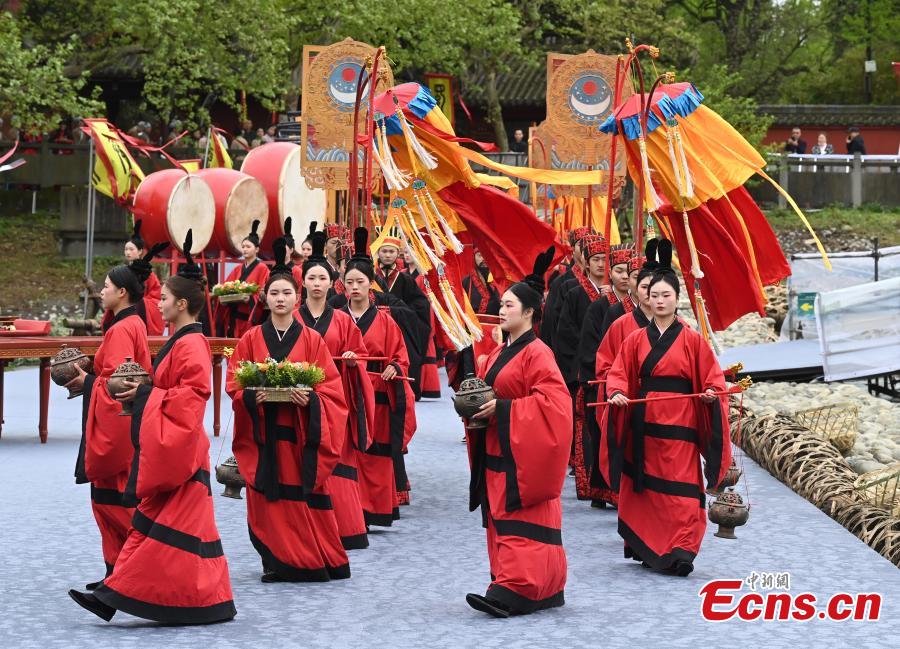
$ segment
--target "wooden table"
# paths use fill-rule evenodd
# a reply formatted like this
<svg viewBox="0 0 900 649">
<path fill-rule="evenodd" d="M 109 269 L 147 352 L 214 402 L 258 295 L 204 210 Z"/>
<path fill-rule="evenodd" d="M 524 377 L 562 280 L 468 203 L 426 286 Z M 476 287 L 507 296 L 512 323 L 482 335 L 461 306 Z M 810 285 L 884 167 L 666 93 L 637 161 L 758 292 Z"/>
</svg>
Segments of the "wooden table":
<svg viewBox="0 0 900 649">
<path fill-rule="evenodd" d="M 39 399 L 40 403 L 38 431 L 41 443 L 47 443 L 48 427 L 47 428 L 50 390 L 50 359 L 58 353 L 62 346 L 77 347 L 86 355 L 94 356 L 103 339 L 99 336 L 36 336 L 34 337 L 0 337 L 0 433 L 2 433 L 4 372 L 6 362 L 16 359 L 29 358 L 38 358 L 40 362 L 39 377 Z M 225 347 L 233 348 L 239 340 L 228 338 L 208 338 L 211 349 L 213 373 L 212 377 L 214 420 L 214 436 L 220 435 L 221 396 L 222 390 L 222 362 Z M 155 336 L 148 338 L 151 355 L 155 356 L 168 339 L 167 337 Z"/>
</svg>

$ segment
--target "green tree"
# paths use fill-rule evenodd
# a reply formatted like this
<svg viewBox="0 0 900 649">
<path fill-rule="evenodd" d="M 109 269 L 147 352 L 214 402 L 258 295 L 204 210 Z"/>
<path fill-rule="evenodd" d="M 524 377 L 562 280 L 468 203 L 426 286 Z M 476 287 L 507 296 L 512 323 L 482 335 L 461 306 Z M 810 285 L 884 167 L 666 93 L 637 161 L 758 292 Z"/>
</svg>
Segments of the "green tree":
<svg viewBox="0 0 900 649">
<path fill-rule="evenodd" d="M 0 12 L 0 73 L 0 115 L 10 115 L 14 126 L 33 133 L 47 132 L 56 128 L 63 118 L 85 116 L 102 110 L 102 104 L 94 99 L 79 95 L 86 82 L 86 75 L 65 76 L 64 69 L 77 44 L 72 38 L 50 45 L 36 44 L 25 39 L 14 16 L 8 12 Z"/>
<path fill-rule="evenodd" d="M 72 40 L 77 44 L 69 51 L 67 73 L 80 76 L 89 75 L 129 57 L 137 57 L 139 72 L 143 78 L 145 108 L 154 112 L 165 122 L 178 118 L 193 127 L 208 120 L 208 109 L 217 98 L 239 111 L 241 92 L 255 97 L 271 110 L 280 109 L 282 97 L 289 84 L 288 22 L 283 19 L 282 0 L 220 0 L 214 3 L 201 0 L 133 0 L 127 3 L 117 0 L 25 0 L 19 15 L 24 30 L 37 42 Z"/>
</svg>

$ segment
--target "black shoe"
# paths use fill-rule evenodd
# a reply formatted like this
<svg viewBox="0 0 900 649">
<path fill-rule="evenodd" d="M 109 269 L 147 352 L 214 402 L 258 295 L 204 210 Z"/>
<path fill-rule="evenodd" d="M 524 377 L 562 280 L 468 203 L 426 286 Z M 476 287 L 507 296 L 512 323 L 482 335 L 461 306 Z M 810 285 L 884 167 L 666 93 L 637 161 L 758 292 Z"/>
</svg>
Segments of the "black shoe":
<svg viewBox="0 0 900 649">
<path fill-rule="evenodd" d="M 471 593 L 466 595 L 466 602 L 474 609 L 488 614 L 496 618 L 504 619 L 510 617 L 510 611 L 499 602 L 477 594 Z"/>
<path fill-rule="evenodd" d="M 107 605 L 99 600 L 92 593 L 84 593 L 71 589 L 67 592 L 74 601 L 87 610 L 93 613 L 105 621 L 109 622 L 116 613 L 116 609 Z"/>
<path fill-rule="evenodd" d="M 691 562 L 681 560 L 677 560 L 672 568 L 673 574 L 682 577 L 687 577 L 693 570 L 693 566 Z"/>
<path fill-rule="evenodd" d="M 576 475 L 576 471 L 574 467 L 571 467 L 568 474 L 569 477 L 572 477 Z"/>
<path fill-rule="evenodd" d="M 273 572 L 267 572 L 262 575 L 261 580 L 262 583 L 278 583 L 284 581 L 277 573 Z"/>
<path fill-rule="evenodd" d="M 91 591 L 96 590 L 99 586 L 103 584 L 103 580 L 99 580 L 99 581 L 89 583 L 85 585 L 85 589 L 89 591 Z"/>
</svg>

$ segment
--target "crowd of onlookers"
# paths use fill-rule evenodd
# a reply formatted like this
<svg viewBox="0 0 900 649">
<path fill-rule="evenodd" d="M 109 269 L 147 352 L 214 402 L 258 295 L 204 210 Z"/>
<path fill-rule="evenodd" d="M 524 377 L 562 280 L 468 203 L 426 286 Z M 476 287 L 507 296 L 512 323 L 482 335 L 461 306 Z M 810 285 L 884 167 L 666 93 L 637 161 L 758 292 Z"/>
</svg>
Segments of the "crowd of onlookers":
<svg viewBox="0 0 900 649">
<path fill-rule="evenodd" d="M 29 154 L 38 154 L 40 143 L 45 140 L 50 143 L 65 145 L 87 143 L 88 138 L 74 121 L 62 121 L 58 128 L 49 133 L 43 134 L 32 129 L 21 129 L 7 124 L 0 117 L 0 141 L 20 141 L 20 153 Z M 238 151 L 246 151 L 270 142 L 275 141 L 276 129 L 274 124 L 267 128 L 255 127 L 250 119 L 246 119 L 242 121 L 240 130 L 234 136 L 218 134 L 224 144 L 230 149 Z M 146 143 L 158 146 L 182 132 L 182 123 L 173 120 L 166 133 L 153 127 L 149 121 L 142 120 L 137 122 L 125 131 L 128 136 Z M 192 137 L 183 139 L 175 146 L 185 146 L 192 145 L 201 152 L 207 149 L 208 131 L 198 129 L 192 132 Z M 74 151 L 70 148 L 50 146 L 51 153 L 58 155 L 71 155 Z"/>
<path fill-rule="evenodd" d="M 809 151 L 807 142 L 802 137 L 802 130 L 798 127 L 794 127 L 784 144 L 783 151 L 790 154 L 830 155 L 836 153 L 832 144 L 827 141 L 826 133 L 818 133 L 816 144 Z M 865 143 L 858 127 L 849 127 L 846 142 L 846 154 L 851 155 L 859 154 L 866 155 Z"/>
</svg>

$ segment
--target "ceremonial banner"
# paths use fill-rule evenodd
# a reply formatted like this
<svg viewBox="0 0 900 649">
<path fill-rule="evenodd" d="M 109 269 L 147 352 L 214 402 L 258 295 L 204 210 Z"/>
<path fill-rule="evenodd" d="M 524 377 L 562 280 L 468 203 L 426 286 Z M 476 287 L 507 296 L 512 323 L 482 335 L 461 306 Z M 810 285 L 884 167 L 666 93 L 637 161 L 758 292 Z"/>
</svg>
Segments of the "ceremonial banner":
<svg viewBox="0 0 900 649">
<path fill-rule="evenodd" d="M 209 136 L 209 144 L 210 154 L 207 163 L 207 168 L 224 168 L 233 169 L 233 162 L 229 154 L 225 145 L 223 131 L 217 127 L 212 127 Z"/>
<path fill-rule="evenodd" d="M 92 180 L 96 190 L 123 205 L 129 205 L 137 187 L 144 178 L 144 174 L 129 152 L 118 130 L 105 119 L 84 119 L 86 126 L 82 129 L 93 139 L 96 155 Z"/>
<path fill-rule="evenodd" d="M 546 120 L 535 129 L 529 165 L 537 168 L 572 171 L 593 169 L 607 172 L 612 137 L 598 131 L 598 127 L 613 112 L 615 73 L 617 57 L 612 55 L 602 55 L 591 50 L 579 55 L 548 53 L 547 59 Z M 625 182 L 626 164 L 624 158 L 616 163 L 614 174 L 614 188 L 617 196 Z M 588 196 L 588 187 L 559 185 L 554 188 L 556 195 Z M 590 186 L 592 196 L 607 196 L 608 173 L 598 174 L 597 184 Z M 630 82 L 626 81 L 623 89 L 622 102 L 634 93 Z"/>
<path fill-rule="evenodd" d="M 362 106 L 367 105 L 369 95 L 368 72 L 377 51 L 373 46 L 348 39 L 329 46 L 304 46 L 303 55 L 302 117 L 303 121 L 301 141 L 302 152 L 301 167 L 308 188 L 349 189 L 349 162 L 353 139 L 354 109 L 360 75 L 363 71 L 364 94 Z M 383 57 L 379 62 L 376 93 L 382 92 L 393 85 L 393 77 L 388 63 Z M 364 110 L 360 110 L 359 133 L 363 133 L 366 125 Z M 363 181 L 363 170 L 360 164 L 360 181 Z"/>
<path fill-rule="evenodd" d="M 455 96 L 453 90 L 453 77 L 450 75 L 434 73 L 426 73 L 425 76 L 427 86 L 436 101 L 438 106 L 453 127 L 455 127 L 455 115 L 454 110 Z"/>
</svg>

